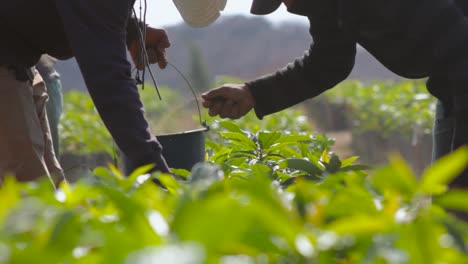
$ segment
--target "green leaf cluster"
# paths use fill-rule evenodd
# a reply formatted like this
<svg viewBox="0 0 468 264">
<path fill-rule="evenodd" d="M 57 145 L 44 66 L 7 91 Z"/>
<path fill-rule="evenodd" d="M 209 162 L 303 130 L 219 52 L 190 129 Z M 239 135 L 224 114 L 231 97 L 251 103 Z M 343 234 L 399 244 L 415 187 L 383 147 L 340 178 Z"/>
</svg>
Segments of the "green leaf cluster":
<svg viewBox="0 0 468 264">
<path fill-rule="evenodd" d="M 64 105 L 63 114 L 59 126 L 60 143 L 62 153 L 84 154 L 105 152 L 110 153 L 114 153 L 116 147 L 111 137 L 100 117 L 89 94 L 78 91 L 69 91 L 64 96 Z M 171 106 L 185 104 L 178 93 L 162 86 L 160 90 L 163 100 L 159 100 L 154 87 L 150 85 L 145 85 L 145 89 L 140 89 L 141 99 L 145 107 L 145 114 L 151 126 L 159 127 L 164 126 L 166 130 L 172 129 L 167 124 L 167 118 L 174 120 L 174 113 L 168 113 Z M 187 112 L 179 110 L 179 115 L 187 114 Z M 192 114 L 190 113 L 190 119 Z"/>
<path fill-rule="evenodd" d="M 350 110 L 346 115 L 354 130 L 361 133 L 372 131 L 377 131 L 384 135 L 394 134 L 407 135 L 412 135 L 416 132 L 420 134 L 425 133 L 430 135 L 435 115 L 435 98 L 428 93 L 424 82 L 420 81 L 411 81 L 389 82 L 376 81 L 368 84 L 364 84 L 357 81 L 346 81 L 326 93 L 318 100 L 325 100 L 331 104 L 345 104 L 349 106 Z"/>
<path fill-rule="evenodd" d="M 253 132 L 230 122 L 220 122 L 222 141 L 209 143 L 211 154 L 207 163 L 196 165 L 191 172 L 175 170 L 181 177 L 158 173 L 146 174 L 152 167 L 142 167 L 126 178 L 114 167 L 96 169 L 93 176 L 72 184 L 63 183 L 58 190 L 53 190 L 48 180 L 27 184 L 15 182 L 11 177 L 7 178 L 0 189 L 0 263 L 269 263 L 388 263 L 393 264 L 468 263 L 468 225 L 449 214 L 447 210 L 468 210 L 466 203 L 468 192 L 461 190 L 447 190 L 447 184 L 468 164 L 468 148 L 463 148 L 441 160 L 418 178 L 401 158 L 393 157 L 389 166 L 377 170 L 357 165 L 357 157 L 342 160 L 330 150 L 331 142 L 327 137 L 263 130 Z"/>
</svg>

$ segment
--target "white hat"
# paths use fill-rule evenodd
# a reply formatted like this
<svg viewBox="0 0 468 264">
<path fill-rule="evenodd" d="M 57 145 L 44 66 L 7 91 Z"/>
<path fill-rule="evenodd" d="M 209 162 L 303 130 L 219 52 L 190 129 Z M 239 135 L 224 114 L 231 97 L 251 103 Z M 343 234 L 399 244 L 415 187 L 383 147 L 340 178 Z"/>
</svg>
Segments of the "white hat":
<svg viewBox="0 0 468 264">
<path fill-rule="evenodd" d="M 227 0 L 173 0 L 174 3 L 181 15 L 185 22 L 189 25 L 193 27 L 205 27 L 209 25 L 215 21 L 220 15 L 220 11 L 224 10 Z"/>
</svg>

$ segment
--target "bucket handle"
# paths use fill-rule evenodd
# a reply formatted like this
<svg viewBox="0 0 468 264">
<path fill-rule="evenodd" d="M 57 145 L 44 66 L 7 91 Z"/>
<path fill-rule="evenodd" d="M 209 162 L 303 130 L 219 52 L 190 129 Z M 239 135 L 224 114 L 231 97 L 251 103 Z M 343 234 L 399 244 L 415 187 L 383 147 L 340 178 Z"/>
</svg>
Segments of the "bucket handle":
<svg viewBox="0 0 468 264">
<path fill-rule="evenodd" d="M 147 68 L 157 93 L 160 100 L 163 100 L 160 93 L 158 84 L 154 75 L 151 69 L 149 61 L 149 55 L 156 56 L 153 50 L 149 48 L 149 50 L 145 48 L 146 36 L 146 23 L 143 24 L 143 32 L 141 27 L 135 19 L 135 23 L 138 30 L 138 35 L 140 46 L 141 51 L 143 51 L 141 55 L 146 67 L 143 71 L 143 81 L 139 80 L 141 81 L 144 88 L 144 77 L 146 68 Z M 204 120 L 203 122 L 201 111 L 200 104 L 195 91 L 192 85 L 181 71 L 172 63 L 168 62 L 168 66 L 169 65 L 183 78 L 187 85 L 190 89 L 195 99 L 198 111 L 200 125 L 208 131 L 210 128 Z M 132 9 L 134 15 L 137 17 L 137 14 L 135 8 Z M 146 18 L 146 10 L 145 13 L 144 22 L 145 22 Z"/>
<path fill-rule="evenodd" d="M 190 82 L 186 77 L 175 65 L 170 62 L 168 62 L 168 65 L 172 67 L 179 75 L 185 82 L 191 91 L 194 98 L 195 99 L 198 112 L 200 125 L 208 130 L 209 130 L 209 126 L 207 125 L 206 121 L 203 121 L 200 105 L 198 98 L 194 89 Z"/>
</svg>

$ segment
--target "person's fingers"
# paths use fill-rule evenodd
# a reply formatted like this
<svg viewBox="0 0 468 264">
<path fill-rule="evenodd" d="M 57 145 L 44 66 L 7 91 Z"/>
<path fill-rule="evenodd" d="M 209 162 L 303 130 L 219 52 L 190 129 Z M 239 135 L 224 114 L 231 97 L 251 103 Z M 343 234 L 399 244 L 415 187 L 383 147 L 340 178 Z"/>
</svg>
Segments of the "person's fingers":
<svg viewBox="0 0 468 264">
<path fill-rule="evenodd" d="M 166 37 L 160 42 L 160 46 L 163 48 L 169 48 L 171 45 L 169 40 L 168 39 L 167 34 Z"/>
<path fill-rule="evenodd" d="M 148 62 L 151 64 L 159 63 L 158 64 L 161 69 L 164 69 L 167 65 L 168 63 L 166 55 L 165 50 L 161 50 L 152 48 L 148 48 L 147 50 L 147 54 Z"/>
<path fill-rule="evenodd" d="M 225 92 L 225 91 L 222 86 L 221 88 L 214 89 L 203 94 L 202 93 L 202 98 L 206 100 L 212 100 L 217 97 L 218 97 L 224 98 Z"/>
<path fill-rule="evenodd" d="M 157 61 L 160 68 L 162 69 L 166 68 L 166 67 L 168 63 L 167 56 L 166 58 L 166 53 L 164 48 L 160 49 L 158 48 L 157 52 L 156 50 L 157 56 Z"/>
<path fill-rule="evenodd" d="M 220 111 L 219 116 L 222 118 L 230 118 L 231 110 L 232 112 L 232 107 L 234 106 L 234 102 L 232 100 L 228 100 L 223 103 L 225 104 L 222 104 L 222 107 Z"/>
<path fill-rule="evenodd" d="M 170 46 L 170 42 L 167 33 L 164 29 L 157 29 L 158 31 L 158 45 L 162 47 L 163 48 L 169 48 Z"/>
<path fill-rule="evenodd" d="M 206 108 L 210 108 L 213 104 L 213 101 L 209 100 L 206 100 L 202 98 L 203 99 L 202 104 L 202 106 Z"/>
<path fill-rule="evenodd" d="M 234 104 L 230 109 L 229 114 L 228 112 L 228 117 L 232 119 L 238 119 L 240 117 L 239 114 L 239 109 L 240 109 L 238 104 Z"/>
<path fill-rule="evenodd" d="M 218 101 L 219 102 L 215 102 L 209 109 L 209 115 L 213 117 L 214 116 L 219 115 L 223 107 L 223 103 Z"/>
<path fill-rule="evenodd" d="M 154 47 L 158 45 L 161 45 L 167 48 L 170 46 L 169 38 L 168 37 L 167 33 L 164 29 L 160 29 L 149 27 L 147 27 L 146 41 L 146 45 L 148 45 Z"/>
<path fill-rule="evenodd" d="M 237 94 L 239 92 L 238 89 L 228 86 L 223 86 L 218 88 L 217 88 L 210 91 L 206 93 L 202 94 L 202 98 L 206 99 L 207 100 L 212 100 L 216 99 L 217 100 L 234 100 L 238 97 Z"/>
<path fill-rule="evenodd" d="M 203 102 L 204 107 L 210 109 L 210 115 L 213 116 L 218 115 L 222 118 L 228 118 L 237 119 L 245 115 L 252 109 L 253 105 L 249 100 L 249 96 L 242 87 L 243 86 L 237 85 L 226 84 L 218 88 L 212 90 L 201 95 Z"/>
<path fill-rule="evenodd" d="M 143 60 L 143 56 L 141 56 L 140 49 L 137 41 L 132 41 L 130 45 L 129 49 L 131 56 L 133 62 L 135 66 L 138 70 L 142 70 L 144 68 L 144 64 L 142 60 Z"/>
<path fill-rule="evenodd" d="M 150 64 L 153 64 L 159 61 L 158 60 L 159 57 L 157 53 L 154 48 L 151 48 L 147 49 L 147 52 L 148 60 Z"/>
</svg>

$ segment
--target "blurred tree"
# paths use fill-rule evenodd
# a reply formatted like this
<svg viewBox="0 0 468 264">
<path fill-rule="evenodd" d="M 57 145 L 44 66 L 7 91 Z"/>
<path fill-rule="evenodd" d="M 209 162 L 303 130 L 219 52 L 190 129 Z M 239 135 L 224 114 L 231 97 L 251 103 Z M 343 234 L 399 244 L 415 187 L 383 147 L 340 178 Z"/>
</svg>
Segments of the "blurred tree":
<svg viewBox="0 0 468 264">
<path fill-rule="evenodd" d="M 204 92 L 212 88 L 213 79 L 206 64 L 204 60 L 203 55 L 199 47 L 195 44 L 190 44 L 190 60 L 188 77 L 194 88 L 198 92 Z"/>
</svg>

